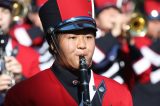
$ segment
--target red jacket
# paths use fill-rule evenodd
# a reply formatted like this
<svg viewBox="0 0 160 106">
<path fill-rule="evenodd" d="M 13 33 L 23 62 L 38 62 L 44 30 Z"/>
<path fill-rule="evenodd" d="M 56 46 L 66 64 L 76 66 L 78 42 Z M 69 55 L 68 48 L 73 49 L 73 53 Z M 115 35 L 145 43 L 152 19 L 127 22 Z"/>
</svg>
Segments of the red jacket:
<svg viewBox="0 0 160 106">
<path fill-rule="evenodd" d="M 5 102 L 5 106 L 13 106 L 11 105 L 20 106 L 78 106 L 78 105 L 72 96 L 67 91 L 62 84 L 53 73 L 50 69 L 43 71 L 31 78 L 21 82 L 9 90 L 8 94 L 7 94 Z M 114 81 L 105 77 L 104 77 L 94 74 L 94 80 L 96 88 L 99 86 L 102 81 L 104 81 L 104 85 L 106 86 L 106 91 L 103 96 L 102 105 L 103 106 L 132 106 L 132 99 L 130 94 L 128 90 L 122 85 L 121 85 Z M 93 106 L 95 106 L 94 103 Z"/>
<path fill-rule="evenodd" d="M 139 82 L 142 83 L 146 83 L 150 81 L 150 74 L 152 70 L 150 65 L 148 61 L 145 59 L 143 55 L 139 57 L 137 56 L 138 57 L 137 60 L 135 60 L 132 66 L 137 76 Z M 151 41 L 148 37 L 136 37 L 134 38 L 135 44 L 135 46 L 140 53 L 142 52 L 140 52 L 142 48 L 142 47 L 147 46 L 147 47 L 151 45 L 152 42 Z M 143 66 L 144 68 L 141 67 Z"/>
<path fill-rule="evenodd" d="M 36 51 L 31 48 L 23 46 L 17 43 L 13 40 L 12 41 L 12 48 L 17 47 L 18 47 L 18 52 L 16 56 L 16 58 L 22 65 L 22 73 L 25 78 L 28 78 L 38 73 L 39 71 L 40 73 L 39 62 L 39 55 Z"/>
<path fill-rule="evenodd" d="M 11 28 L 9 33 L 12 38 L 22 45 L 31 47 L 34 46 L 38 46 L 42 44 L 44 40 L 44 35 L 43 37 L 44 33 L 40 30 L 41 29 L 35 26 L 32 26 L 32 25 L 25 23 L 21 23 L 23 24 L 16 24 Z"/>
</svg>

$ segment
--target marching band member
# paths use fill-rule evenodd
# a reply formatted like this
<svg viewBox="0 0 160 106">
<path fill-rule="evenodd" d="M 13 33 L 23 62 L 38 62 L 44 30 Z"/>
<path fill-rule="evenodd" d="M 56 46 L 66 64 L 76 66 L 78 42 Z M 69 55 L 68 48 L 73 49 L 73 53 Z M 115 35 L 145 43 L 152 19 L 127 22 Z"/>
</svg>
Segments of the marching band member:
<svg viewBox="0 0 160 106">
<path fill-rule="evenodd" d="M 135 42 L 135 47 L 139 50 L 140 54 L 135 62 L 134 61 L 133 68 L 137 76 L 139 76 L 138 79 L 137 83 L 134 88 L 132 93 L 133 95 L 134 105 L 137 106 L 141 105 L 142 106 L 159 106 L 160 104 L 160 103 L 157 97 L 159 97 L 160 93 L 159 94 L 160 81 L 159 77 L 160 73 L 160 46 L 159 48 L 160 42 L 160 7 L 159 9 L 160 2 L 157 0 L 145 0 L 144 3 L 144 9 L 146 13 L 148 24 L 147 33 L 145 37 L 141 38 L 136 38 L 134 42 Z"/>
<path fill-rule="evenodd" d="M 7 90 L 16 83 L 20 81 L 25 78 L 28 78 L 34 75 L 39 72 L 40 72 L 39 63 L 39 59 L 38 61 L 39 55 L 33 50 L 31 48 L 25 47 L 17 43 L 10 37 L 8 33 L 9 31 L 10 25 L 12 21 L 12 1 L 8 0 L 1 0 L 0 3 L 0 28 L 1 32 L 0 37 L 0 52 L 1 50 L 0 57 L 1 55 L 0 62 L 0 101 L 2 105 L 3 101 L 4 95 L 3 97 L 4 91 L 6 91 Z"/>
<path fill-rule="evenodd" d="M 51 68 L 41 72 L 33 77 L 22 82 L 11 88 L 8 92 L 5 101 L 5 106 L 9 106 L 13 105 L 20 106 L 31 106 L 35 105 L 48 106 L 87 106 L 111 106 L 132 106 L 132 98 L 129 91 L 127 90 L 125 86 L 119 84 L 111 79 L 98 75 L 93 72 L 91 68 L 92 60 L 92 56 L 95 48 L 96 24 L 92 17 L 92 1 L 86 0 L 48 0 L 41 8 L 39 14 L 42 22 L 43 28 L 46 34 L 46 38 L 49 44 L 52 53 L 55 57 L 55 61 Z M 82 74 L 83 70 L 86 72 Z M 83 78 L 84 82 L 81 82 Z M 84 96 L 85 93 L 88 96 Z"/>
<path fill-rule="evenodd" d="M 132 80 L 133 75 L 132 74 L 132 70 L 130 65 L 128 51 L 127 53 L 124 49 L 123 51 L 123 45 L 121 37 L 122 35 L 122 26 L 125 22 L 127 18 L 125 14 L 121 12 L 121 8 L 117 5 L 118 0 L 96 0 L 95 2 L 95 6 L 97 11 L 96 18 L 97 28 L 98 26 L 99 30 L 96 35 L 100 35 L 99 38 L 96 39 L 96 46 L 95 51 L 93 57 L 93 67 L 96 71 L 96 73 L 98 73 L 104 76 L 111 78 L 120 83 L 123 84 L 127 85 L 130 89 L 133 85 Z"/>
</svg>

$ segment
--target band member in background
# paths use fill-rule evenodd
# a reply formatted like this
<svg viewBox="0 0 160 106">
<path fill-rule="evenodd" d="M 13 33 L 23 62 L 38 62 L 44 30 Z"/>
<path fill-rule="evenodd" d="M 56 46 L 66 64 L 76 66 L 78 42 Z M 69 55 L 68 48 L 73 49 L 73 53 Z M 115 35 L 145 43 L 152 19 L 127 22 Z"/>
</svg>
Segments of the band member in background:
<svg viewBox="0 0 160 106">
<path fill-rule="evenodd" d="M 38 61 L 39 55 L 35 51 L 30 48 L 25 47 L 20 45 L 13 40 L 8 34 L 10 27 L 11 22 L 12 24 L 12 1 L 8 0 L 1 0 L 0 3 L 0 28 L 1 32 L 0 37 L 0 52 L 1 50 L 0 57 L 1 57 L 0 60 L 0 99 L 1 105 L 3 102 L 4 95 L 4 91 L 8 90 L 10 88 L 16 83 L 20 81 L 25 78 L 28 78 L 34 75 L 39 72 L 40 72 L 39 65 L 39 59 Z"/>
<path fill-rule="evenodd" d="M 49 44 L 51 49 L 51 53 L 55 56 L 55 61 L 52 67 L 46 70 L 39 73 L 31 78 L 21 82 L 15 86 L 10 89 L 7 94 L 5 101 L 5 106 L 9 106 L 13 105 L 20 106 L 34 105 L 49 106 L 70 106 L 85 105 L 85 103 L 89 105 L 92 104 L 92 106 L 106 106 L 110 105 L 117 106 L 132 106 L 132 98 L 129 92 L 125 86 L 119 84 L 111 79 L 98 75 L 92 72 L 91 66 L 92 62 L 92 56 L 95 48 L 96 24 L 93 18 L 91 18 L 92 14 L 92 1 L 82 0 L 48 0 L 41 8 L 39 14 L 42 22 L 43 28 L 46 34 L 46 38 Z M 81 79 L 85 79 L 86 83 L 82 83 Z M 85 90 L 82 85 L 88 85 Z M 85 74 L 80 72 L 85 70 Z M 83 96 L 85 95 L 87 90 L 87 96 Z M 83 65 L 86 67 L 79 67 Z M 87 97 L 90 98 L 85 101 Z M 81 56 L 82 58 L 83 61 L 81 61 Z"/>
<path fill-rule="evenodd" d="M 23 5 L 23 7 L 22 10 L 17 10 L 20 8 L 16 8 L 13 10 L 18 11 L 22 11 L 20 12 L 19 13 L 19 20 L 17 20 L 17 22 L 13 24 L 10 30 L 10 36 L 18 43 L 25 46 L 30 47 L 34 49 L 40 54 L 39 61 L 40 70 L 43 70 L 49 68 L 52 64 L 54 60 L 53 56 L 49 53 L 49 49 L 48 51 L 49 46 L 47 42 L 44 38 L 44 34 L 40 19 L 39 18 L 38 12 L 40 7 L 48 0 L 31 0 L 28 5 L 24 3 L 28 1 L 26 0 L 21 0 L 23 1 L 18 1 L 19 5 Z M 28 10 L 26 14 L 22 18 L 21 14 L 24 10 L 23 9 L 24 9 Z"/>
<path fill-rule="evenodd" d="M 12 38 L 16 41 L 22 45 L 27 46 L 31 46 L 37 44 L 38 44 L 43 40 L 41 39 L 39 37 L 40 36 L 32 36 L 26 31 L 30 29 L 31 25 L 29 23 L 29 19 L 28 21 L 27 15 L 30 10 L 29 8 L 30 2 L 30 0 L 11 0 L 14 1 L 13 4 L 13 8 L 14 12 L 12 13 L 13 19 L 12 28 L 11 26 L 10 31 L 9 33 Z M 35 39 L 37 38 L 38 37 L 38 38 L 39 39 Z"/>
<path fill-rule="evenodd" d="M 138 78 L 137 82 L 132 92 L 133 96 L 134 105 L 137 106 L 141 105 L 142 106 L 159 106 L 160 104 L 158 97 L 160 97 L 160 89 L 159 91 L 160 85 L 160 81 L 159 77 L 160 73 L 160 32 L 160 7 L 159 9 L 160 2 L 157 0 L 145 0 L 144 3 L 144 10 L 145 10 L 148 23 L 147 29 L 147 33 L 145 37 L 137 38 L 134 41 L 134 45 L 140 55 L 135 57 L 137 57 L 137 60 L 133 63 L 133 68 Z"/>
<path fill-rule="evenodd" d="M 122 13 L 121 9 L 122 5 L 120 6 L 117 5 L 118 0 L 95 0 L 96 14 L 96 21 L 98 29 L 97 35 L 99 35 L 96 40 L 96 46 L 95 51 L 93 57 L 93 68 L 95 71 L 97 73 L 102 75 L 113 79 L 121 84 L 123 84 L 127 85 L 129 89 L 131 89 L 133 85 L 134 81 L 133 79 L 134 75 L 132 74 L 132 70 L 130 65 L 128 51 L 125 50 L 123 46 L 124 44 L 123 42 L 125 39 L 122 34 L 123 34 L 123 30 L 122 28 L 123 24 L 126 24 L 128 19 L 129 19 L 125 13 Z"/>
<path fill-rule="evenodd" d="M 40 8 L 47 0 L 32 0 L 31 5 L 31 10 L 28 14 L 28 17 L 29 19 L 32 23 L 32 27 L 28 30 L 26 31 L 30 34 L 28 35 L 35 36 L 35 40 L 38 39 L 42 39 L 44 40 L 40 43 L 36 45 L 32 45 L 31 47 L 33 47 L 40 55 L 39 62 L 40 60 L 40 65 L 39 65 L 41 70 L 44 70 L 50 67 L 51 65 L 52 67 L 52 64 L 54 60 L 54 59 L 50 52 L 49 51 L 49 46 L 45 38 L 45 37 L 42 25 L 40 20 L 39 15 L 38 13 Z"/>
</svg>

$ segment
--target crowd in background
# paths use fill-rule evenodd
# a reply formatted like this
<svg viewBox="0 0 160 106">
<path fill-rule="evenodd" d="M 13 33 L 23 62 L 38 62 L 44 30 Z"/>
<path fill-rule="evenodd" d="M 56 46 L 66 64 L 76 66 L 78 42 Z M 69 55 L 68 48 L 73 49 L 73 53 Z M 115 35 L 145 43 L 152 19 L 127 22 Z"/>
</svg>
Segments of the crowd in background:
<svg viewBox="0 0 160 106">
<path fill-rule="evenodd" d="M 132 95 L 133 99 L 134 106 L 159 106 L 160 104 L 159 97 L 160 99 L 160 5 L 160 0 L 94 0 L 95 12 L 95 18 L 98 29 L 96 39 L 96 46 L 95 51 L 93 57 L 93 62 L 92 66 L 94 71 L 99 74 L 113 79 L 118 82 L 125 85 L 130 91 Z M 16 7 L 12 9 L 9 8 L 12 14 L 13 19 L 9 28 L 5 33 L 0 22 L 0 30 L 9 36 L 8 38 L 5 37 L 0 39 L 4 39 L 7 43 L 0 47 L 6 52 L 4 56 L 6 63 L 6 70 L 10 70 L 16 77 L 15 83 L 18 83 L 18 81 L 23 80 L 32 76 L 43 70 L 48 68 L 53 64 L 54 58 L 49 51 L 49 46 L 45 39 L 45 36 L 38 13 L 39 9 L 47 0 L 18 0 L 18 4 L 22 4 L 23 8 L 16 9 Z M 0 103 L 3 104 L 5 93 L 11 86 L 9 86 L 11 82 L 12 76 L 1 72 L 0 77 Z M 19 14 L 18 20 L 14 14 L 19 11 L 24 12 Z M 14 65 L 12 69 L 8 68 L 7 64 L 13 64 Z M 4 10 L 0 10 L 0 21 L 2 17 L 1 13 Z M 22 10 L 27 9 L 26 12 Z M 9 41 L 11 43 L 10 45 L 8 45 Z M 8 62 L 13 61 L 12 63 Z M 15 63 L 17 66 L 16 68 Z"/>
<path fill-rule="evenodd" d="M 97 33 L 98 37 L 96 41 L 96 45 L 95 54 L 93 57 L 93 62 L 94 62 L 93 66 L 98 73 L 104 76 L 112 78 L 118 82 L 127 86 L 130 90 L 132 94 L 134 106 L 158 106 L 160 103 L 158 98 L 160 97 L 160 91 L 158 90 L 160 87 L 159 69 L 160 67 L 160 37 L 160 13 L 159 15 L 160 10 L 159 6 L 160 2 L 157 0 L 151 0 L 137 1 L 125 0 L 121 3 L 120 0 L 95 0 L 96 14 L 96 20 L 99 30 Z"/>
</svg>

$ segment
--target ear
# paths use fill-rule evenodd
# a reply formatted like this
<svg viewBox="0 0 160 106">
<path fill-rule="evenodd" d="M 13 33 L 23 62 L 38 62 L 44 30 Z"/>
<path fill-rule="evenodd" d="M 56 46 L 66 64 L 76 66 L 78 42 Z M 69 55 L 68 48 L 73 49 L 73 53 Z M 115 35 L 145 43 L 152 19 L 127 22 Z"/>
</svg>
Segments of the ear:
<svg viewBox="0 0 160 106">
<path fill-rule="evenodd" d="M 54 50 L 54 45 L 52 44 L 50 44 L 51 49 Z"/>
<path fill-rule="evenodd" d="M 55 53 L 57 53 L 57 49 L 56 51 L 54 44 L 52 42 L 50 45 L 51 50 Z"/>
<path fill-rule="evenodd" d="M 98 19 L 95 19 L 96 25 L 99 26 L 99 24 L 100 24 Z"/>
</svg>

